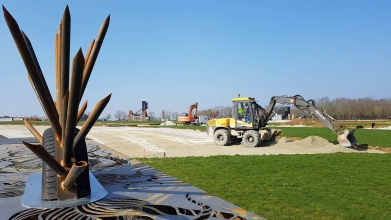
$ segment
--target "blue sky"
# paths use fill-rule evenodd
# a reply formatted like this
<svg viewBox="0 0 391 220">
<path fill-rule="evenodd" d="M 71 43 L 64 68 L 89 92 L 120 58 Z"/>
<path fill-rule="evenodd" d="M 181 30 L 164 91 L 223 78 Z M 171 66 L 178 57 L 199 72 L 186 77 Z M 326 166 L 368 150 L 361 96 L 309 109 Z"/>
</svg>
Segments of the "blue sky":
<svg viewBox="0 0 391 220">
<path fill-rule="evenodd" d="M 168 1 L 164 0 L 145 1 L 26 1 L 2 0 L 2 4 L 12 15 L 31 41 L 52 95 L 55 94 L 54 37 L 67 3 L 71 13 L 71 61 L 79 48 L 86 52 L 91 41 L 95 38 L 104 19 L 110 14 L 110 25 L 83 98 L 88 100 L 87 112 L 91 110 L 99 100 L 112 92 L 112 98 L 102 115 L 113 114 L 118 110 L 126 111 L 139 111 L 143 100 L 149 102 L 149 111 L 159 115 L 161 111 L 185 112 L 192 103 L 199 102 L 199 109 L 231 105 L 231 99 L 238 95 L 255 97 L 261 105 L 267 105 L 271 96 L 300 94 L 307 99 L 318 99 L 326 96 L 332 99 L 340 97 L 349 98 L 371 97 L 375 99 L 391 97 L 391 1 L 241 1 L 219 0 Z M 24 65 L 3 17 L 0 22 L 0 115 L 19 116 L 44 115 L 27 77 L 26 69 Z"/>
</svg>

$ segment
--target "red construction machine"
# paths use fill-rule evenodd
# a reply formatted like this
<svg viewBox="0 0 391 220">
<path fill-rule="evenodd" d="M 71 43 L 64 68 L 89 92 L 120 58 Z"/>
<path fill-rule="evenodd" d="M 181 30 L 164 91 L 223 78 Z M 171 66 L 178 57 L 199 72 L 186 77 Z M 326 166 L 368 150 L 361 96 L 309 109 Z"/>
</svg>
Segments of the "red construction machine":
<svg viewBox="0 0 391 220">
<path fill-rule="evenodd" d="M 191 125 L 197 123 L 198 123 L 198 117 L 197 112 L 198 102 L 197 102 L 193 104 L 189 107 L 188 113 L 182 113 L 178 118 L 178 125 Z"/>
</svg>

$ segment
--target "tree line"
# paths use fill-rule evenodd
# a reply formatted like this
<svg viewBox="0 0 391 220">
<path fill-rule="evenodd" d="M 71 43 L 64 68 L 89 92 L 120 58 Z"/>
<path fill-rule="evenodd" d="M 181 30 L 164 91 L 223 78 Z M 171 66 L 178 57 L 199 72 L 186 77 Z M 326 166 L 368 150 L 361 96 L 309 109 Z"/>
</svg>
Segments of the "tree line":
<svg viewBox="0 0 391 220">
<path fill-rule="evenodd" d="M 339 98 L 331 99 L 327 97 L 323 97 L 315 101 L 315 105 L 320 108 L 323 108 L 329 115 L 338 120 L 366 120 L 387 119 L 391 119 L 391 98 L 376 99 L 370 98 L 360 98 L 356 99 L 346 98 Z"/>
</svg>

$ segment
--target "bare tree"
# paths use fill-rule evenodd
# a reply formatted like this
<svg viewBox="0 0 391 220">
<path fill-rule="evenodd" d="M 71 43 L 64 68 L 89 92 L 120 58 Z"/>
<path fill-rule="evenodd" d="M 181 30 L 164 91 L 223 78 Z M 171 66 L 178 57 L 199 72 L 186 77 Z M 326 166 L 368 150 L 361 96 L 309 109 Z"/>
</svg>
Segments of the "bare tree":
<svg viewBox="0 0 391 220">
<path fill-rule="evenodd" d="M 156 117 L 154 112 L 149 112 L 148 115 L 151 121 L 154 121 L 159 119 Z"/>
<path fill-rule="evenodd" d="M 170 116 L 171 120 L 177 120 L 180 114 L 181 113 L 175 112 L 170 112 L 171 118 Z"/>
<path fill-rule="evenodd" d="M 124 111 L 118 110 L 115 114 L 115 118 L 118 120 L 125 120 L 125 118 L 127 115 Z"/>
<path fill-rule="evenodd" d="M 108 113 L 104 119 L 108 121 L 110 120 L 112 116 L 111 116 L 110 112 L 109 115 Z"/>
<path fill-rule="evenodd" d="M 229 118 L 233 117 L 232 112 L 233 114 L 233 107 L 229 106 L 227 107 L 225 107 L 221 108 L 220 113 L 220 117 L 225 118 Z"/>
<path fill-rule="evenodd" d="M 171 120 L 171 112 L 166 110 L 164 111 L 165 113 L 165 119 L 167 120 Z"/>
<path fill-rule="evenodd" d="M 386 98 L 377 100 L 369 97 L 356 99 L 344 98 L 338 98 L 331 100 L 326 97 L 317 100 L 317 106 L 326 110 L 328 114 L 329 114 L 338 120 L 340 119 L 351 120 L 362 120 L 369 119 L 367 120 L 376 119 L 386 119 L 390 117 L 391 109 L 391 98 Z M 327 102 L 324 101 L 327 100 Z"/>
</svg>

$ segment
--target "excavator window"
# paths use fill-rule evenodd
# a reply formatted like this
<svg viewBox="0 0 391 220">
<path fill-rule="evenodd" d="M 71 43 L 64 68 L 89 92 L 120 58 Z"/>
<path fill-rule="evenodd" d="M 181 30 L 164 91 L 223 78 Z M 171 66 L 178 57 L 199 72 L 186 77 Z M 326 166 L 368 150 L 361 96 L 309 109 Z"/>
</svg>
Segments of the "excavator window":
<svg viewBox="0 0 391 220">
<path fill-rule="evenodd" d="M 238 112 L 237 110 L 238 114 L 238 120 L 242 120 L 244 118 L 245 114 L 245 107 L 243 103 L 238 103 Z"/>
<path fill-rule="evenodd" d="M 244 127 L 252 127 L 253 118 L 252 115 L 253 110 L 252 112 L 253 105 L 252 107 L 251 103 L 245 102 L 238 102 L 234 103 L 234 105 L 236 122 L 236 126 L 239 127 L 243 128 Z"/>
</svg>

